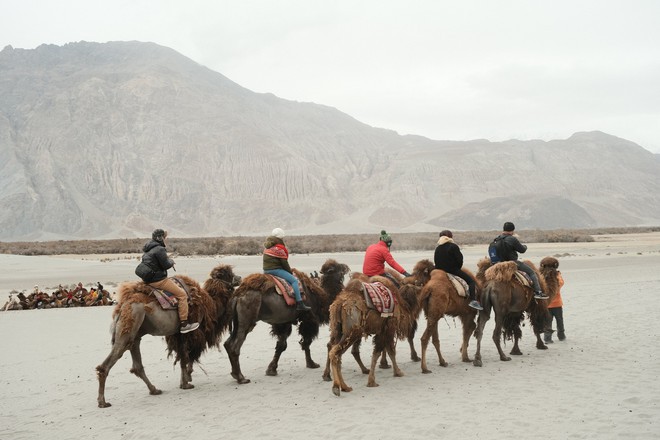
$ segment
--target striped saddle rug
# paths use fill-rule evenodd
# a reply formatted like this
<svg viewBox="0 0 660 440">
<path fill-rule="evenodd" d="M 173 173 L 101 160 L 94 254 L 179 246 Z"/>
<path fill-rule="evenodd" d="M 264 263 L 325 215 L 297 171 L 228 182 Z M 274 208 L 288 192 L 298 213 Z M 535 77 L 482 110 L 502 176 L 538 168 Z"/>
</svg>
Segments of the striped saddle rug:
<svg viewBox="0 0 660 440">
<path fill-rule="evenodd" d="M 393 315 L 394 310 L 396 303 L 396 299 L 390 290 L 383 284 L 379 282 L 368 283 L 362 282 L 365 299 L 369 307 L 374 309 L 380 313 L 382 317 L 389 317 Z"/>
</svg>

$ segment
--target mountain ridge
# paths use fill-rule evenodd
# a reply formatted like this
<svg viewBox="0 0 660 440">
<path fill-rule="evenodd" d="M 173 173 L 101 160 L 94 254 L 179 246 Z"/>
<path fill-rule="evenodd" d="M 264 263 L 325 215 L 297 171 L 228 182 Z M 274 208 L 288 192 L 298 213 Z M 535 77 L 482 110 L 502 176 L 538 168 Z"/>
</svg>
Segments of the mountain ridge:
<svg viewBox="0 0 660 440">
<path fill-rule="evenodd" d="M 168 48 L 152 43 L 128 42 L 97 43 L 79 42 L 61 46 L 43 45 L 33 50 L 6 48 L 0 51 L 0 165 L 0 240 L 142 237 L 156 227 L 164 227 L 181 236 L 244 235 L 262 234 L 277 226 L 295 233 L 362 233 L 387 229 L 412 232 L 447 227 L 458 229 L 497 229 L 505 219 L 530 228 L 660 225 L 660 160 L 633 142 L 600 132 L 579 132 L 564 140 L 438 141 L 415 135 L 401 136 L 391 130 L 371 127 L 334 108 L 314 103 L 303 103 L 254 92 Z"/>
</svg>

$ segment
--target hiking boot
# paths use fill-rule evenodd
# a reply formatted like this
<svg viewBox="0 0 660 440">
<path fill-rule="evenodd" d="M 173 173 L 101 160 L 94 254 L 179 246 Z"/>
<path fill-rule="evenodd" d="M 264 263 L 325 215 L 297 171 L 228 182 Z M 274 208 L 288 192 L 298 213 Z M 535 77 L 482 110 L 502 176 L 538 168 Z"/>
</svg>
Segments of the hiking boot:
<svg viewBox="0 0 660 440">
<path fill-rule="evenodd" d="M 549 298 L 549 296 L 545 295 L 542 291 L 538 291 L 534 293 L 534 298 L 540 300 L 545 300 Z"/>
<path fill-rule="evenodd" d="M 199 323 L 189 323 L 186 321 L 181 321 L 180 329 L 180 333 L 184 334 L 195 330 L 199 327 Z"/>
<path fill-rule="evenodd" d="M 310 311 L 311 309 L 312 308 L 306 305 L 305 305 L 303 301 L 297 301 L 296 304 L 296 310 L 301 311 Z"/>
<path fill-rule="evenodd" d="M 469 304 L 469 306 L 477 310 L 483 310 L 483 308 L 479 302 L 480 301 L 474 300 L 472 300 Z"/>
</svg>

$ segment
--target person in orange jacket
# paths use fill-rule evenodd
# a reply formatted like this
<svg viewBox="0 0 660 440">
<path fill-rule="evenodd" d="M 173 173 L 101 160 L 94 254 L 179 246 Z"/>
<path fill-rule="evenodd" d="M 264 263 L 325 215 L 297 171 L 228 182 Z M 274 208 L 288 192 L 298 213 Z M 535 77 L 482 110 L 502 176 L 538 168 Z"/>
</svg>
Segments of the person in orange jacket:
<svg viewBox="0 0 660 440">
<path fill-rule="evenodd" d="M 544 333 L 544 343 L 553 343 L 552 336 L 553 331 L 552 328 L 552 323 L 553 317 L 556 321 L 557 329 L 557 338 L 561 341 L 566 340 L 563 316 L 563 302 L 561 294 L 561 289 L 564 284 L 564 280 L 561 273 L 558 269 L 556 270 L 558 284 L 557 293 L 553 300 L 548 305 L 548 310 L 550 314 L 550 320 L 548 325 L 548 329 Z M 555 266 L 558 268 L 558 261 Z"/>
</svg>

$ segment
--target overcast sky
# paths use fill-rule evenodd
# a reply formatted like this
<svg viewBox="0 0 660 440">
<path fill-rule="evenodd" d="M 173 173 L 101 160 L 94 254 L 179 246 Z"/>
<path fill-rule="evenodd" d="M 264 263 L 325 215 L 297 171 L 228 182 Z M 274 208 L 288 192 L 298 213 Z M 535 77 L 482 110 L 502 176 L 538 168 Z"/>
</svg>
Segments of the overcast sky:
<svg viewBox="0 0 660 440">
<path fill-rule="evenodd" d="M 614 0 L 494 0 L 472 1 L 418 0 L 400 1 L 378 0 L 236 0 L 232 1 L 102 0 L 0 0 L 0 45 L 32 49 L 43 43 L 60 45 L 83 40 L 97 42 L 137 40 L 153 42 L 171 48 L 256 92 L 268 92 L 289 100 L 314 102 L 334 107 L 367 124 L 442 140 L 563 139 L 578 131 L 600 130 L 635 142 L 660 154 L 660 1 Z"/>
</svg>

